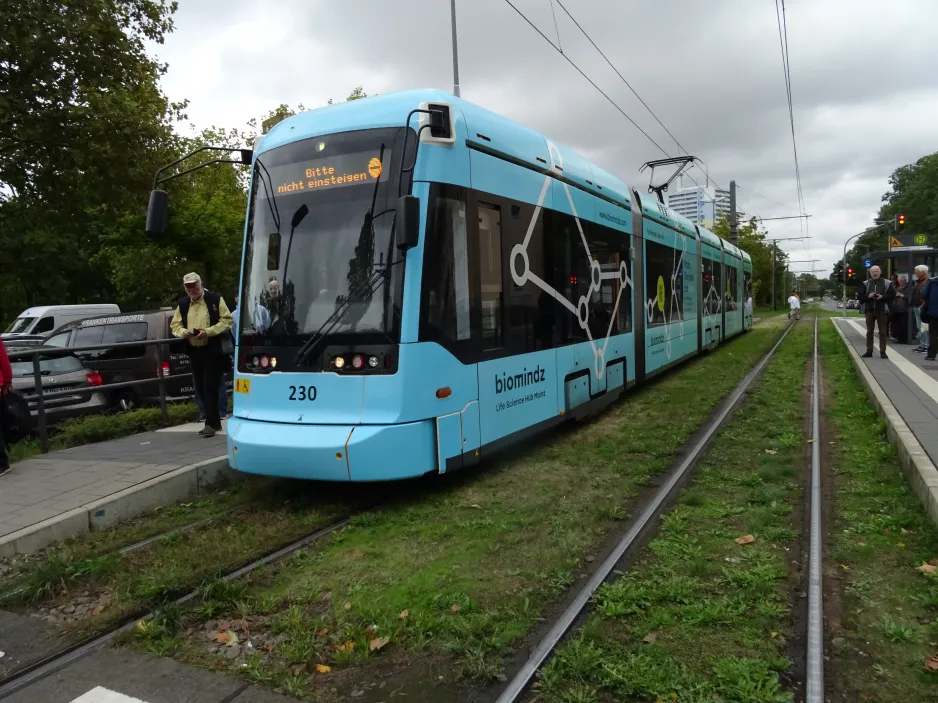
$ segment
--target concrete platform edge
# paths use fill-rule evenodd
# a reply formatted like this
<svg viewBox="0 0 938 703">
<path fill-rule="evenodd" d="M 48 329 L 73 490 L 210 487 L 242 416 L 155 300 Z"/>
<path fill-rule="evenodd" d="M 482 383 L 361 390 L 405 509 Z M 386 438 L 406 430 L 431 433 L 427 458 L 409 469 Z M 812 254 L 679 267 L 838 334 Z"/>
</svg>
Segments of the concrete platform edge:
<svg viewBox="0 0 938 703">
<path fill-rule="evenodd" d="M 875 378 L 870 372 L 837 322 L 832 320 L 833 325 L 842 340 L 865 387 L 878 413 L 886 421 L 888 439 L 897 449 L 902 469 L 910 485 L 922 503 L 932 523 L 938 526 L 938 470 Z"/>
<path fill-rule="evenodd" d="M 177 469 L 134 486 L 4 536 L 0 540 L 0 558 L 34 552 L 51 544 L 95 530 L 103 529 L 138 516 L 151 508 L 168 505 L 180 500 L 209 491 L 217 486 L 238 481 L 241 475 L 230 469 L 226 454 Z"/>
</svg>

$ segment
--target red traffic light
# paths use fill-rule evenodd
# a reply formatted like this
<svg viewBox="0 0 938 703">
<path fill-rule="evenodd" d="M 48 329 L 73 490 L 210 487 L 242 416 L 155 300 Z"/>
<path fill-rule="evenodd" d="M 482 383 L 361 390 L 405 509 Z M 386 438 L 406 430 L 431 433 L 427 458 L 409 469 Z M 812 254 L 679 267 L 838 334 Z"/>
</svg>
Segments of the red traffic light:
<svg viewBox="0 0 938 703">
<path fill-rule="evenodd" d="M 903 214 L 899 214 L 898 217 L 898 224 L 901 225 L 905 225 L 906 221 L 906 216 Z"/>
</svg>

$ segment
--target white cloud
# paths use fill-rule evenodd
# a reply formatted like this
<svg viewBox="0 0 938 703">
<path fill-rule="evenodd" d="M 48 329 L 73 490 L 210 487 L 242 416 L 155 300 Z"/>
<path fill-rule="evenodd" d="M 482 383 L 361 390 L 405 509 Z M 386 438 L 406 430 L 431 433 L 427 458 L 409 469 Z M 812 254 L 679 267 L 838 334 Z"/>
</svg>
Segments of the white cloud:
<svg viewBox="0 0 938 703">
<path fill-rule="evenodd" d="M 871 224 L 892 170 L 938 148 L 938 47 L 931 36 L 938 19 L 938 4 L 930 0 L 901 0 L 885 6 L 877 0 L 790 0 L 786 1 L 796 130 L 811 241 L 781 243 L 794 259 L 819 258 L 823 270 L 839 257 L 844 239 Z M 282 103 L 316 107 L 331 99 L 340 100 L 359 84 L 370 94 L 417 87 L 452 88 L 449 5 L 445 0 L 353 0 L 339 3 L 323 0 L 285 6 L 258 0 L 182 0 L 173 34 L 153 52 L 170 65 L 162 86 L 173 100 L 190 99 L 189 117 L 197 126 L 238 126 Z M 745 0 L 664 0 L 654 3 L 624 3 L 619 0 L 561 0 L 683 145 L 706 162 L 711 176 L 723 187 L 734 177 L 740 185 L 740 208 L 768 217 L 793 213 L 757 193 L 792 207 L 796 202 L 793 161 L 774 3 Z M 642 162 L 662 155 L 502 0 L 458 0 L 460 71 L 463 96 L 569 145 L 643 191 L 646 181 L 637 172 Z M 556 5 L 563 50 L 670 154 L 678 148 Z M 553 42 L 558 40 L 548 0 L 512 0 Z M 803 227 L 797 220 L 770 223 L 773 237 L 798 237 Z"/>
</svg>

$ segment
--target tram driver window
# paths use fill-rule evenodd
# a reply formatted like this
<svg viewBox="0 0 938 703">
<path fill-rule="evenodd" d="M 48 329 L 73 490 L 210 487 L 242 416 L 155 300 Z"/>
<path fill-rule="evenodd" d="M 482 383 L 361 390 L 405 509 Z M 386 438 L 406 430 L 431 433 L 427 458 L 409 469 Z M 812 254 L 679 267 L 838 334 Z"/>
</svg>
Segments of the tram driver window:
<svg viewBox="0 0 938 703">
<path fill-rule="evenodd" d="M 483 350 L 497 349 L 503 346 L 502 304 L 502 263 L 501 214 L 498 207 L 480 203 L 478 210 L 480 275 Z"/>
<path fill-rule="evenodd" d="M 425 243 L 425 254 L 424 281 L 426 294 L 424 298 L 423 329 L 427 339 L 457 341 L 470 339 L 470 314 L 466 208 L 463 196 L 454 189 L 451 197 L 447 194 L 436 197 Z"/>
</svg>

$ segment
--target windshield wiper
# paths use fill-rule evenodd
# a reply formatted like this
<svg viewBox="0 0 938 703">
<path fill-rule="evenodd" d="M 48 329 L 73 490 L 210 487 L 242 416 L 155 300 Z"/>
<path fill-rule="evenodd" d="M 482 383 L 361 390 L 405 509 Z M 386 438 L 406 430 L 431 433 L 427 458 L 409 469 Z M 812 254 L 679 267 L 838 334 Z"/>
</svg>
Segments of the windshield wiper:
<svg viewBox="0 0 938 703">
<path fill-rule="evenodd" d="M 366 281 L 361 284 L 352 292 L 345 299 L 324 322 L 321 326 L 299 350 L 296 359 L 297 366 L 301 366 L 342 321 L 342 319 L 350 307 L 367 295 L 371 296 L 389 276 L 391 267 L 405 261 L 401 259 L 392 264 L 388 264 L 382 269 L 377 271 Z"/>
</svg>

